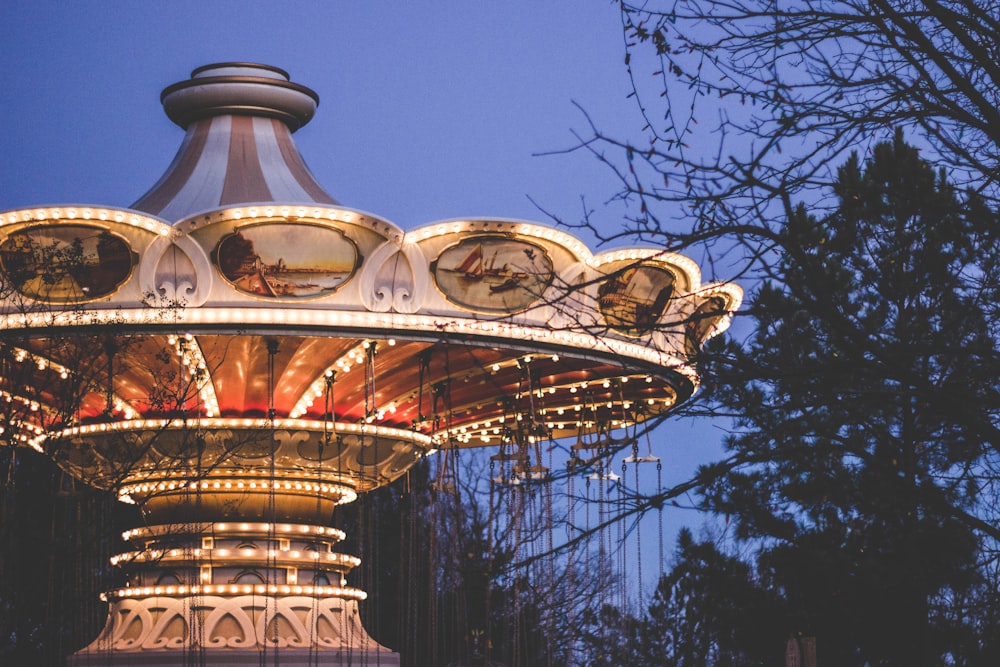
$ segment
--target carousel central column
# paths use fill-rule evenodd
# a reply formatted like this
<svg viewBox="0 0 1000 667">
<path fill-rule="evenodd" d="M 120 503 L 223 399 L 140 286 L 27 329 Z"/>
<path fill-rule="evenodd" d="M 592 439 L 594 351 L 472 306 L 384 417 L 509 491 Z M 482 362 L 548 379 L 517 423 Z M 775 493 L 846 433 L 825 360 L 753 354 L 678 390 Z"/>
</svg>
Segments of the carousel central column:
<svg viewBox="0 0 1000 667">
<path fill-rule="evenodd" d="M 200 462 L 211 465 L 201 469 L 193 459 L 161 460 L 136 470 L 119 490 L 119 496 L 141 506 L 146 524 L 126 532 L 123 536 L 135 549 L 112 557 L 112 563 L 127 572 L 129 585 L 104 594 L 110 605 L 107 625 L 96 640 L 70 658 L 69 665 L 185 665 L 255 665 L 272 655 L 284 665 L 313 665 L 320 655 L 324 665 L 370 664 L 399 665 L 399 656 L 374 641 L 360 624 L 357 605 L 367 594 L 346 584 L 346 576 L 361 560 L 334 550 L 345 534 L 321 520 L 332 516 L 334 506 L 356 499 L 356 491 L 332 465 L 328 473 L 300 455 L 330 438 L 328 433 L 271 427 L 265 421 L 241 432 L 222 422 L 208 421 L 196 432 L 169 423 L 147 432 L 130 432 L 159 451 L 198 452 Z M 95 435 L 112 441 L 119 433 Z"/>
</svg>

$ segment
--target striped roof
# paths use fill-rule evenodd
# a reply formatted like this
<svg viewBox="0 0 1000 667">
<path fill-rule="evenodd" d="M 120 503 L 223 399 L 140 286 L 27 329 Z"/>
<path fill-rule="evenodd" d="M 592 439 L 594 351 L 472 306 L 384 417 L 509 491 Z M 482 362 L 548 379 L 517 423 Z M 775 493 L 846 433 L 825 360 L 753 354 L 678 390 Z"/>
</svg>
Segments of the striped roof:
<svg viewBox="0 0 1000 667">
<path fill-rule="evenodd" d="M 179 220 L 198 212 L 238 204 L 270 202 L 337 205 L 336 201 L 318 184 L 305 164 L 292 138 L 292 132 L 308 122 L 318 105 L 318 96 L 309 89 L 289 81 L 287 73 L 276 68 L 243 63 L 225 63 L 198 68 L 190 79 L 164 89 L 161 99 L 169 117 L 186 129 L 186 136 L 175 158 L 161 179 L 131 207 L 167 220 Z"/>
</svg>

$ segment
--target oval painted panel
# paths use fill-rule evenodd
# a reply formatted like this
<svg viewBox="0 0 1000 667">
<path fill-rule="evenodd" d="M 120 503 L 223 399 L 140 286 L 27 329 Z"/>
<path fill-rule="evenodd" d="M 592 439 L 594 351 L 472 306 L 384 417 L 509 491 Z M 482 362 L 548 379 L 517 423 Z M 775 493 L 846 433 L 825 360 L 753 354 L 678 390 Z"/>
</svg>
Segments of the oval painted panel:
<svg viewBox="0 0 1000 667">
<path fill-rule="evenodd" d="M 469 238 L 444 250 L 431 265 L 433 276 L 438 287 L 448 300 L 469 310 L 510 313 L 523 310 L 539 299 L 552 280 L 553 264 L 546 250 L 535 244 L 502 236 L 479 236 Z"/>
<path fill-rule="evenodd" d="M 598 286 L 598 304 L 608 326 L 621 332 L 632 335 L 638 335 L 649 331 L 659 322 L 674 291 L 675 277 L 671 272 L 657 266 L 632 263 L 608 266 L 611 276 Z"/>
<path fill-rule="evenodd" d="M 710 333 L 726 314 L 726 300 L 720 296 L 712 296 L 702 302 L 685 324 L 685 341 L 686 351 L 689 356 L 697 354 Z"/>
<path fill-rule="evenodd" d="M 257 297 L 285 299 L 304 299 L 322 297 L 333 293 L 349 281 L 360 264 L 361 259 L 356 245 L 339 230 L 319 225 L 287 223 L 247 225 L 221 239 L 216 249 L 215 258 L 220 273 L 238 291 Z"/>
<path fill-rule="evenodd" d="M 54 303 L 86 302 L 108 296 L 116 292 L 131 276 L 136 258 L 125 240 L 102 228 L 84 225 L 53 225 L 22 230 L 9 235 L 0 245 L 0 263 L 12 286 L 20 293 L 33 299 Z"/>
</svg>

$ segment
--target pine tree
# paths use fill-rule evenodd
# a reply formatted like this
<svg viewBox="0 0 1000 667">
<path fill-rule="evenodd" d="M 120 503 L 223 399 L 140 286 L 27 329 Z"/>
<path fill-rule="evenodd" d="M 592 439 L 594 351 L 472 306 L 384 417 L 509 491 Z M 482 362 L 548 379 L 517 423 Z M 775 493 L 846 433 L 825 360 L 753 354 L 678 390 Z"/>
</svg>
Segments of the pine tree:
<svg viewBox="0 0 1000 667">
<path fill-rule="evenodd" d="M 745 347 L 731 346 L 707 368 L 720 403 L 741 415 L 727 445 L 740 464 L 705 491 L 707 507 L 733 516 L 739 537 L 762 544 L 760 565 L 786 599 L 791 617 L 787 632 L 817 635 L 821 664 L 937 665 L 965 650 L 935 611 L 941 598 L 976 584 L 976 556 L 997 537 L 994 518 L 986 513 L 992 500 L 989 468 L 997 453 L 998 390 L 995 310 L 998 218 L 972 194 L 960 195 L 897 134 L 894 141 L 878 145 L 867 164 L 854 156 L 839 170 L 834 192 L 840 204 L 833 214 L 817 220 L 801 205 L 779 233 L 780 255 L 750 307 L 758 327 Z"/>
</svg>

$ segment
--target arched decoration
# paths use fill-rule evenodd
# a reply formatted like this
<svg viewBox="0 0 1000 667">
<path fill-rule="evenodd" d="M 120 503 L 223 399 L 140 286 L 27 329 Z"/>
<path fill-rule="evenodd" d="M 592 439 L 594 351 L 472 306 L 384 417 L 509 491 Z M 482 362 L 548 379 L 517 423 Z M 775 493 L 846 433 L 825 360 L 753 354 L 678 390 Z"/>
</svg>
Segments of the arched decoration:
<svg viewBox="0 0 1000 667">
<path fill-rule="evenodd" d="M 366 442 L 359 448 L 356 459 L 359 465 L 365 467 L 384 467 L 391 457 L 396 454 L 392 442 L 381 442 L 376 439 L 373 440 Z"/>
<path fill-rule="evenodd" d="M 328 443 L 326 436 L 321 436 L 297 440 L 296 452 L 302 460 L 311 463 L 320 463 L 342 459 L 344 455 L 344 445 L 341 438 L 334 437 L 330 438 Z"/>
<path fill-rule="evenodd" d="M 140 289 L 147 304 L 154 306 L 198 307 L 205 303 L 211 292 L 213 277 L 210 260 L 199 244 L 187 235 L 174 235 L 174 238 L 160 237 L 154 239 L 145 252 L 139 270 Z"/>
<path fill-rule="evenodd" d="M 178 585 L 183 583 L 183 578 L 177 574 L 174 570 L 167 570 L 158 575 L 155 583 L 158 585 Z"/>
<path fill-rule="evenodd" d="M 601 272 L 609 276 L 598 285 L 598 307 L 607 325 L 618 332 L 637 337 L 654 329 L 661 319 L 676 291 L 677 285 L 677 275 L 660 263 L 636 261 L 621 261 L 607 264 L 601 267 Z"/>
<path fill-rule="evenodd" d="M 248 583 L 255 584 L 262 584 L 266 583 L 265 578 L 258 572 L 254 570 L 243 570 L 236 575 L 232 580 L 232 583 L 237 583 L 244 584 Z M 244 548 L 242 545 L 238 548 Z"/>
<path fill-rule="evenodd" d="M 540 299 L 554 276 L 552 259 L 544 248 L 537 244 L 508 235 L 478 235 L 466 238 L 442 251 L 431 264 L 431 272 L 438 288 L 450 302 L 468 310 L 495 313 L 516 313 L 524 310 Z"/>
<path fill-rule="evenodd" d="M 221 239 L 215 249 L 213 258 L 222 277 L 238 291 L 259 298 L 291 300 L 320 298 L 334 293 L 350 280 L 363 260 L 355 242 L 338 229 L 330 226 L 297 222 L 291 223 L 267 222 L 241 226 Z"/>
<path fill-rule="evenodd" d="M 426 262 L 416 245 L 404 243 L 401 247 L 392 241 L 386 241 L 371 254 L 360 277 L 361 301 L 368 310 L 375 312 L 389 312 L 412 313 L 418 311 L 423 301 L 428 281 L 425 268 Z"/>
<path fill-rule="evenodd" d="M 101 226 L 78 224 L 61 224 L 30 227 L 10 234 L 0 244 L 0 260 L 5 276 L 19 293 L 34 300 L 55 304 L 84 303 L 112 296 L 130 279 L 138 257 L 124 238 Z"/>
</svg>

